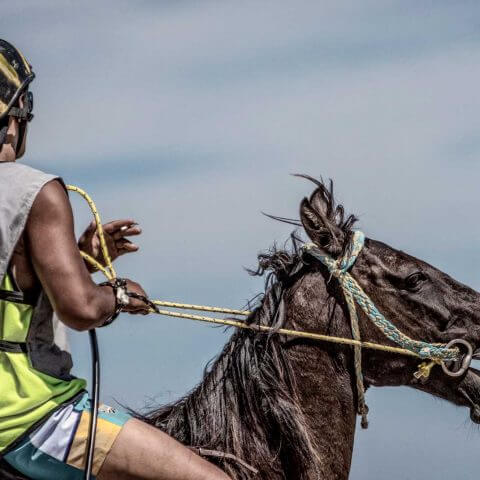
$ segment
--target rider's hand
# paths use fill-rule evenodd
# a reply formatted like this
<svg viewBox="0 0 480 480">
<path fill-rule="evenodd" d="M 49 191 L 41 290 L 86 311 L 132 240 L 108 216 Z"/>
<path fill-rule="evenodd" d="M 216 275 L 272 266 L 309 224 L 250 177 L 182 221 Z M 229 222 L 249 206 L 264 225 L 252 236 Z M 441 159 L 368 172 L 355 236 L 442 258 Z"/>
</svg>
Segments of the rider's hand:
<svg viewBox="0 0 480 480">
<path fill-rule="evenodd" d="M 125 237 L 139 235 L 141 230 L 134 220 L 128 219 L 124 220 L 118 220 L 107 223 L 103 225 L 104 234 L 107 247 L 112 261 L 124 254 L 138 251 L 139 247 Z M 78 242 L 79 249 L 90 255 L 100 263 L 105 266 L 105 261 L 101 252 L 100 241 L 95 221 L 92 221 L 80 238 Z M 87 267 L 91 273 L 96 269 L 87 263 Z"/>
<path fill-rule="evenodd" d="M 123 308 L 123 311 L 133 314 L 141 314 L 145 315 L 150 313 L 150 307 L 142 301 L 133 297 L 130 297 L 128 305 Z M 135 293 L 147 297 L 147 294 L 139 284 L 131 280 L 127 279 L 127 286 L 126 284 L 127 291 Z"/>
</svg>

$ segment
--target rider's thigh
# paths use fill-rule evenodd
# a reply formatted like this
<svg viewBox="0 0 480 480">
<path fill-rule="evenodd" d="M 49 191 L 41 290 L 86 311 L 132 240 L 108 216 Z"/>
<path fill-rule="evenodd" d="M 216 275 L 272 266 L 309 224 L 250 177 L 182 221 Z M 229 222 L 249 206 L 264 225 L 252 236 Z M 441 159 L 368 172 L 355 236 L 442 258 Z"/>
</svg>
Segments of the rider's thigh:
<svg viewBox="0 0 480 480">
<path fill-rule="evenodd" d="M 131 419 L 125 425 L 117 437 L 97 477 L 100 480 L 216 480 L 229 480 L 228 476 L 218 468 L 203 459 L 163 432 L 136 419 Z"/>
</svg>

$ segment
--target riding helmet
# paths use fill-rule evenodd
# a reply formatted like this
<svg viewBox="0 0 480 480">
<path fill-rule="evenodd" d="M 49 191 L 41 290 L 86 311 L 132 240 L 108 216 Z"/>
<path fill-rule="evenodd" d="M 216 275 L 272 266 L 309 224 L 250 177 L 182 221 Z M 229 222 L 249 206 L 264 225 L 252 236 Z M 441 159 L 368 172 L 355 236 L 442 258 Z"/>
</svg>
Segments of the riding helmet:
<svg viewBox="0 0 480 480">
<path fill-rule="evenodd" d="M 35 77 L 34 73 L 31 66 L 21 52 L 8 42 L 4 40 L 0 39 L 0 124 L 7 116 L 12 115 L 29 121 L 34 116 L 30 114 L 33 107 L 33 101 L 31 95 L 26 96 L 27 104 L 22 109 L 15 107 L 18 100 L 23 93 L 28 91 L 28 87 Z"/>
</svg>

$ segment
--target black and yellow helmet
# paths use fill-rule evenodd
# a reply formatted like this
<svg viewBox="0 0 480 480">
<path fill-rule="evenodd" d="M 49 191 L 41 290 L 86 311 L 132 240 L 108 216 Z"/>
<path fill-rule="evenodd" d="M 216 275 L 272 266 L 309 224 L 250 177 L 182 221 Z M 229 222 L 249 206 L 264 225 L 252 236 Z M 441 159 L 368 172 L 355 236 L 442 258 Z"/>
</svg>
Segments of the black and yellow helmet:
<svg viewBox="0 0 480 480">
<path fill-rule="evenodd" d="M 22 120 L 30 121 L 33 117 L 31 112 L 33 108 L 33 99 L 31 94 L 25 96 L 24 107 L 20 109 L 17 105 L 19 99 L 23 94 L 28 92 L 29 85 L 35 77 L 31 66 L 19 50 L 5 40 L 0 39 L 0 124 L 8 116 L 15 116 Z"/>
</svg>

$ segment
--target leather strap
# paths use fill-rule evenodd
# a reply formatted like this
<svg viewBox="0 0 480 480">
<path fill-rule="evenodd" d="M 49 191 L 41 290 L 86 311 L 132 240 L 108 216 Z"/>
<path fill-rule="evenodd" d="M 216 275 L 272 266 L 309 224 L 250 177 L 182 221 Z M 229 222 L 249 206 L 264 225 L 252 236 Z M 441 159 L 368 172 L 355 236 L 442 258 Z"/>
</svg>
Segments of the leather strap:
<svg viewBox="0 0 480 480">
<path fill-rule="evenodd" d="M 27 353 L 27 348 L 26 343 L 18 342 L 11 342 L 3 340 L 0 340 L 0 351 L 6 352 L 9 353 Z"/>
<path fill-rule="evenodd" d="M 8 301 L 22 304 L 34 306 L 34 303 L 24 295 L 24 293 L 20 291 L 13 291 L 1 290 L 0 288 L 0 300 Z"/>
<path fill-rule="evenodd" d="M 0 146 L 5 142 L 8 130 L 8 126 L 5 126 L 0 128 Z"/>
<path fill-rule="evenodd" d="M 27 108 L 23 107 L 24 108 L 12 107 L 9 111 L 9 116 L 14 116 L 21 119 L 27 119 L 29 112 Z"/>
</svg>

